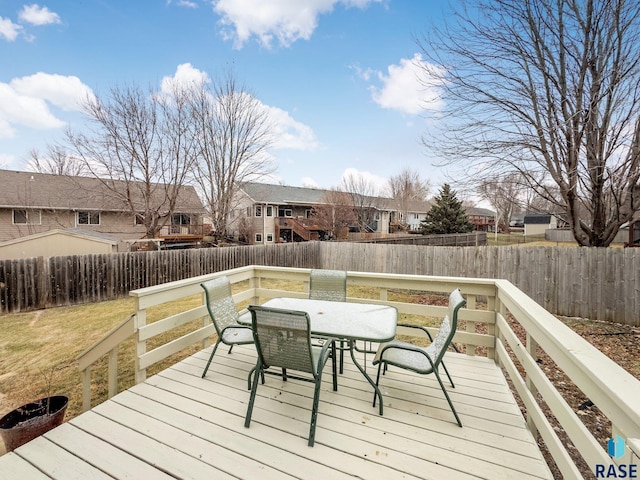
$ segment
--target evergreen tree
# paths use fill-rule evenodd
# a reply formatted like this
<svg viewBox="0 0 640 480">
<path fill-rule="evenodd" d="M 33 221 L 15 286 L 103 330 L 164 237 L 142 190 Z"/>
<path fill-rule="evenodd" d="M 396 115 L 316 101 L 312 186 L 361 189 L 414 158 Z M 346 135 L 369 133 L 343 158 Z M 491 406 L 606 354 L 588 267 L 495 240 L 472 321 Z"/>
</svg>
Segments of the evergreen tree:
<svg viewBox="0 0 640 480">
<path fill-rule="evenodd" d="M 440 234 L 463 233 L 471 232 L 473 228 L 463 208 L 462 201 L 457 200 L 456 192 L 452 190 L 448 184 L 444 184 L 440 192 L 435 198 L 436 203 L 428 213 L 425 219 L 421 222 L 420 229 L 420 233 L 425 234 Z"/>
</svg>

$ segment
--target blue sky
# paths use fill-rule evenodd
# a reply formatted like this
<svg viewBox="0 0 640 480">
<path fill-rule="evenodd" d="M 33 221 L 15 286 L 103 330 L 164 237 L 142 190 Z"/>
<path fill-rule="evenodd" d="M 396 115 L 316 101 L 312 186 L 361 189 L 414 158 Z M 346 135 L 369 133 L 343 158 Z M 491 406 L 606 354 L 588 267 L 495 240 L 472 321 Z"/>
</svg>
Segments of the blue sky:
<svg viewBox="0 0 640 480">
<path fill-rule="evenodd" d="M 111 86 L 134 84 L 160 88 L 163 78 L 217 77 L 232 69 L 235 75 L 268 109 L 278 126 L 279 138 L 271 152 L 277 167 L 274 180 L 290 185 L 329 188 L 339 184 L 344 174 L 357 173 L 382 187 L 386 179 L 409 166 L 438 187 L 444 180 L 441 172 L 432 165 L 419 141 L 427 126 L 423 109 L 437 111 L 440 106 L 417 80 L 417 66 L 422 60 L 415 39 L 447 14 L 446 5 L 438 0 L 207 0 L 111 1 L 107 0 L 55 1 L 39 4 L 0 0 L 0 168 L 25 169 L 30 149 L 44 150 L 45 145 L 62 139 L 65 127 L 82 128 L 83 120 L 78 111 L 78 100 L 88 94 L 106 95 Z"/>
</svg>

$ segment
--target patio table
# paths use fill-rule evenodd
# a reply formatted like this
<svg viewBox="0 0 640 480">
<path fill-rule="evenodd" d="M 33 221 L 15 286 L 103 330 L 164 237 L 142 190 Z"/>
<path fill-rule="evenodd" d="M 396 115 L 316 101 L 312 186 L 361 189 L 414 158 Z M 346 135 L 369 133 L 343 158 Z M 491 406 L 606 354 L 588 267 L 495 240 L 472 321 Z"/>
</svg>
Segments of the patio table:
<svg viewBox="0 0 640 480">
<path fill-rule="evenodd" d="M 316 337 L 332 337 L 347 340 L 351 356 L 353 362 L 374 389 L 376 395 L 380 401 L 379 406 L 379 414 L 383 415 L 383 405 L 381 392 L 375 383 L 355 357 L 355 344 L 357 340 L 380 343 L 394 340 L 397 322 L 397 308 L 389 306 L 376 304 L 339 302 L 298 298 L 280 297 L 266 301 L 263 306 L 282 309 L 303 311 L 308 313 L 310 320 L 310 327 L 312 335 Z M 250 317 L 243 316 L 240 321 L 250 321 Z"/>
</svg>

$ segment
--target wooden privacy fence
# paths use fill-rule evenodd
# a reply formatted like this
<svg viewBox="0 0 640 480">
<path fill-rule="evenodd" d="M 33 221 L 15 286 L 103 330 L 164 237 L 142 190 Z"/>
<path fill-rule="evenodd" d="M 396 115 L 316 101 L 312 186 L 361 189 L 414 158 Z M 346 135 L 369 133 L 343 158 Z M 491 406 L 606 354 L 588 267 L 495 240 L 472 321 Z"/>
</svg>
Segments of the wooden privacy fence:
<svg viewBox="0 0 640 480">
<path fill-rule="evenodd" d="M 16 312 L 25 310 L 110 300 L 126 296 L 132 290 L 248 265 L 267 265 L 289 267 L 317 267 L 317 243 L 291 243 L 286 244 L 145 252 L 84 255 L 59 257 L 0 260 L 0 313 Z"/>
<path fill-rule="evenodd" d="M 321 242 L 297 243 L 211 249 L 184 250 L 8 260 L 0 260 L 0 313 L 99 301 L 124 297 L 131 290 L 205 274 L 250 265 L 264 265 L 309 268 L 335 268 L 353 271 L 507 279 L 553 314 L 640 325 L 640 249 L 560 247 L 450 247 Z"/>
<path fill-rule="evenodd" d="M 507 279 L 553 314 L 629 324 L 640 325 L 640 248 L 533 247 L 520 246 L 484 247 L 461 247 L 407 246 L 322 242 L 320 246 L 319 262 L 322 268 L 372 272 L 445 276 L 458 277 Z"/>
</svg>

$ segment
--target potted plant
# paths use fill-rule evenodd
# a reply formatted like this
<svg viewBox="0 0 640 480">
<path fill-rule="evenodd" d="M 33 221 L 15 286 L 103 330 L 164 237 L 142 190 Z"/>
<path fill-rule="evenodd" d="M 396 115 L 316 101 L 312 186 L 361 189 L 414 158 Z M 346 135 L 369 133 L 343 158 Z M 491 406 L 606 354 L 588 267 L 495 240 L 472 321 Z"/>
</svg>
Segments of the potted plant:
<svg viewBox="0 0 640 480">
<path fill-rule="evenodd" d="M 53 366 L 49 375 L 43 374 L 47 382 L 47 396 L 15 408 L 0 419 L 0 435 L 4 442 L 7 453 L 61 424 L 63 422 L 68 402 L 68 397 L 63 395 L 49 395 L 54 368 Z"/>
</svg>

